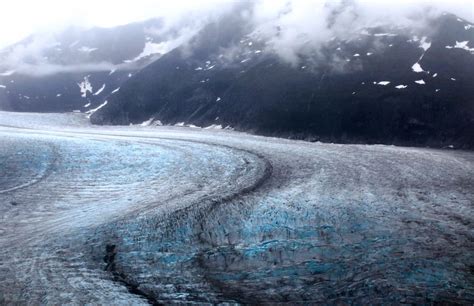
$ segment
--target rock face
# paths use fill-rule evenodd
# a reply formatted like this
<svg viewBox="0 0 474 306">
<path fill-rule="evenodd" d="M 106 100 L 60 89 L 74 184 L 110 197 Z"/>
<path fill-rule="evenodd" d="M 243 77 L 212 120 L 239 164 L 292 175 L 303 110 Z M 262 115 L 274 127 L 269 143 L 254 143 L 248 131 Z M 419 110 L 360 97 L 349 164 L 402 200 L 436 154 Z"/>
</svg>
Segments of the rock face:
<svg viewBox="0 0 474 306">
<path fill-rule="evenodd" d="M 331 40 L 315 55 L 302 55 L 296 65 L 287 63 L 265 48 L 267 42 L 256 35 L 252 28 L 243 28 L 237 17 L 208 25 L 192 42 L 192 54 L 176 49 L 148 66 L 126 82 L 118 94 L 110 98 L 108 105 L 92 116 L 92 122 L 98 124 L 125 124 L 142 122 L 153 117 L 166 124 L 186 123 L 201 126 L 220 125 L 261 134 L 287 136 L 335 141 L 396 143 L 424 145 L 473 147 L 474 143 L 472 131 L 474 127 L 473 50 L 468 48 L 474 43 L 474 30 L 469 23 L 447 14 L 431 21 L 431 27 L 420 30 L 401 28 L 366 28 L 353 35 L 350 40 Z"/>
</svg>

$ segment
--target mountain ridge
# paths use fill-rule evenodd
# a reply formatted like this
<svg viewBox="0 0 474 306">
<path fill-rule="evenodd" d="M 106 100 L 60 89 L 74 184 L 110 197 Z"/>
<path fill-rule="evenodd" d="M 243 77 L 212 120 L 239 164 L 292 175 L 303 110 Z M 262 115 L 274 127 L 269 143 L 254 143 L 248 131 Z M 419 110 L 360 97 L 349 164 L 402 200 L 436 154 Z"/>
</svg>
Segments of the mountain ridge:
<svg viewBox="0 0 474 306">
<path fill-rule="evenodd" d="M 471 37 L 474 42 L 474 32 L 469 23 L 447 13 L 432 22 L 439 29 L 430 29 L 422 37 L 400 28 L 397 32 L 381 32 L 381 28 L 365 29 L 350 41 L 335 40 L 325 45 L 317 56 L 302 56 L 297 66 L 286 63 L 270 52 L 264 51 L 265 42 L 248 35 L 236 36 L 229 41 L 240 41 L 239 54 L 229 63 L 220 60 L 222 50 L 230 47 L 225 44 L 219 48 L 213 46 L 219 38 L 209 43 L 207 36 L 225 38 L 239 32 L 226 30 L 217 23 L 201 33 L 204 42 L 195 49 L 195 54 L 183 56 L 178 48 L 143 69 L 126 83 L 119 94 L 109 99 L 109 104 L 91 117 L 94 124 L 135 124 L 154 118 L 164 124 L 190 124 L 203 127 L 220 126 L 267 135 L 326 141 L 445 146 L 472 148 L 474 141 L 471 131 L 474 126 L 473 91 L 471 85 L 474 81 L 472 70 L 474 63 L 472 51 L 467 47 Z M 233 24 L 226 18 L 226 25 Z M 440 62 L 444 58 L 448 64 Z"/>
<path fill-rule="evenodd" d="M 431 19 L 421 28 L 377 24 L 372 27 L 353 28 L 340 37 L 332 37 L 315 48 L 303 40 L 299 54 L 289 56 L 271 44 L 272 40 L 282 35 L 279 26 L 271 30 L 273 37 L 266 36 L 248 20 L 245 4 L 240 9 L 207 23 L 203 28 L 198 28 L 185 39 L 179 38 L 179 28 L 163 29 L 161 20 L 152 20 L 112 29 L 92 29 L 100 46 L 85 41 L 73 46 L 77 52 L 93 53 L 103 50 L 91 62 L 94 69 L 83 71 L 66 71 L 44 76 L 32 76 L 4 68 L 0 76 L 0 106 L 3 110 L 53 112 L 77 111 L 86 113 L 94 124 L 146 124 L 186 125 L 217 128 L 229 128 L 263 135 L 346 143 L 376 143 L 441 147 L 474 148 L 474 106 L 473 74 L 474 62 L 474 25 L 449 13 Z M 134 52 L 127 52 L 116 46 L 106 51 L 102 35 L 104 31 L 121 38 L 121 31 L 137 33 L 136 42 L 116 40 Z M 63 33 L 69 47 L 74 44 L 70 34 Z M 100 67 L 103 60 L 112 63 L 110 70 Z M 65 56 L 57 58 L 70 64 Z M 84 37 L 95 36 L 78 33 Z"/>
</svg>

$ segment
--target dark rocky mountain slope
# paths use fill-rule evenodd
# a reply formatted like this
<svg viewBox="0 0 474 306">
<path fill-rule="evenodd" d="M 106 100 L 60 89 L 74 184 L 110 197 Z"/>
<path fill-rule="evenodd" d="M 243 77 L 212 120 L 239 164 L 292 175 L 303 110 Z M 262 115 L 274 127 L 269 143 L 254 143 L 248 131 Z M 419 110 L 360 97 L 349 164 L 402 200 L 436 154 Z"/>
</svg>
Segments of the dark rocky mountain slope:
<svg viewBox="0 0 474 306">
<path fill-rule="evenodd" d="M 175 49 L 139 72 L 124 84 L 119 93 L 108 99 L 108 105 L 91 117 L 94 124 L 122 124 L 139 123 L 152 119 L 165 124 L 189 124 L 205 127 L 228 127 L 261 134 L 340 142 L 357 142 L 469 147 L 474 146 L 474 48 L 474 29 L 471 24 L 448 13 L 431 20 L 430 26 L 422 29 L 392 28 L 364 28 L 347 40 L 332 39 L 317 54 L 301 55 L 296 66 L 281 60 L 276 54 L 265 49 L 266 41 L 259 38 L 251 28 L 242 27 L 238 17 L 224 19 L 209 25 L 191 42 L 192 54 Z"/>
</svg>

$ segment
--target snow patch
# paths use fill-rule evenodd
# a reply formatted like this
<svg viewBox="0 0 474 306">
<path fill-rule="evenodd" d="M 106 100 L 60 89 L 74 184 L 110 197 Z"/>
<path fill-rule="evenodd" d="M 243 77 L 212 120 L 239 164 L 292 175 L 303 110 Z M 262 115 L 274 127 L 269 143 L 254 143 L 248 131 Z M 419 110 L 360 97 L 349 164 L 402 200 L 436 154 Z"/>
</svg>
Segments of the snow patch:
<svg viewBox="0 0 474 306">
<path fill-rule="evenodd" d="M 396 86 L 395 87 L 395 88 L 400 89 L 404 89 L 408 87 L 408 85 L 398 85 Z"/>
<path fill-rule="evenodd" d="M 385 86 L 391 83 L 389 82 L 391 81 L 381 81 L 376 84 L 379 85 Z"/>
<path fill-rule="evenodd" d="M 80 83 L 76 84 L 78 85 L 80 89 L 81 95 L 84 98 L 86 98 L 88 92 L 92 93 L 93 89 L 91 84 L 89 81 L 89 79 L 87 75 L 85 78 L 84 76 L 84 81 Z"/>
<path fill-rule="evenodd" d="M 221 101 L 221 97 L 217 97 L 216 102 L 217 102 Z"/>
<path fill-rule="evenodd" d="M 102 108 L 107 105 L 108 101 L 105 101 L 105 102 L 98 106 L 97 108 L 93 109 L 90 110 L 86 112 L 87 116 L 87 118 L 90 118 L 93 113 L 94 115 L 94 113 Z"/>
<path fill-rule="evenodd" d="M 210 129 L 223 129 L 222 125 L 218 125 L 215 124 L 211 125 L 207 127 L 203 128 L 207 130 Z"/>
<path fill-rule="evenodd" d="M 427 38 L 426 36 L 421 39 L 419 47 L 423 49 L 426 52 L 431 46 L 431 42 L 427 42 Z"/>
<path fill-rule="evenodd" d="M 352 56 L 356 57 L 359 57 L 361 55 L 357 53 Z"/>
<path fill-rule="evenodd" d="M 367 52 L 366 55 L 368 56 L 370 56 L 374 53 L 370 52 Z"/>
<path fill-rule="evenodd" d="M 61 97 L 62 95 L 63 94 L 60 93 L 56 94 L 56 97 Z"/>
<path fill-rule="evenodd" d="M 434 78 L 436 78 L 438 74 L 437 73 L 433 74 L 432 78 L 433 77 Z"/>
<path fill-rule="evenodd" d="M 0 88 L 6 89 L 5 88 L 7 87 L 5 85 L 1 85 L 0 83 Z"/>
<path fill-rule="evenodd" d="M 97 96 L 98 95 L 105 89 L 106 85 L 104 83 L 103 85 L 98 91 L 93 94 L 93 95 Z"/>
<path fill-rule="evenodd" d="M 468 29 L 474 28 L 474 26 L 469 24 L 469 25 L 464 26 L 465 31 L 466 30 L 470 30 Z"/>
<path fill-rule="evenodd" d="M 120 90 L 120 87 L 117 88 L 110 93 L 113 94 L 114 94 Z"/>
<path fill-rule="evenodd" d="M 417 73 L 424 72 L 424 71 L 419 63 L 418 62 L 416 63 L 411 67 L 413 71 Z"/>
<path fill-rule="evenodd" d="M 467 51 L 473 54 L 474 54 L 474 48 L 469 48 L 468 44 L 470 42 L 468 41 L 462 41 L 460 42 L 456 41 L 456 44 L 453 46 L 445 46 L 446 49 L 454 49 L 452 48 L 462 49 Z"/>
<path fill-rule="evenodd" d="M 424 80 L 422 79 L 420 80 L 413 81 L 416 83 L 421 85 L 425 85 L 426 84 Z"/>
<path fill-rule="evenodd" d="M 82 107 L 88 108 L 86 107 L 88 107 L 92 104 L 90 102 L 86 104 Z"/>
<path fill-rule="evenodd" d="M 155 118 L 153 117 L 148 120 L 141 123 L 140 126 L 150 126 L 151 124 Z"/>
<path fill-rule="evenodd" d="M 468 51 L 472 53 L 474 53 L 474 48 L 469 48 L 468 45 L 469 41 L 464 41 L 460 42 L 456 41 L 456 43 L 454 47 L 455 48 L 462 49 Z"/>
<path fill-rule="evenodd" d="M 131 60 L 132 61 L 137 61 L 143 58 L 156 54 L 165 54 L 170 51 L 170 46 L 168 42 L 155 43 L 151 42 L 146 42 L 143 50 L 138 56 Z"/>
</svg>

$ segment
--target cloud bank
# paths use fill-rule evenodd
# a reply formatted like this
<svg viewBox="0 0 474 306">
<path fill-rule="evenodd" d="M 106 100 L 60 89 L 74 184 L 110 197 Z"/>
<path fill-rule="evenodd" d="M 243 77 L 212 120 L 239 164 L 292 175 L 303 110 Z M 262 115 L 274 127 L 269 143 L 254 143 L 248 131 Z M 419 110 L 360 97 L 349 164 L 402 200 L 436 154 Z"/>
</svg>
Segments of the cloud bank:
<svg viewBox="0 0 474 306">
<path fill-rule="evenodd" d="M 254 34 L 267 41 L 267 49 L 276 53 L 284 60 L 294 63 L 300 54 L 310 50 L 316 50 L 334 37 L 341 39 L 349 39 L 354 32 L 366 27 L 382 25 L 417 28 L 426 26 L 428 20 L 446 12 L 453 13 L 471 22 L 473 21 L 473 5 L 471 1 L 450 0 L 408 0 L 386 1 L 364 0 L 260 0 L 222 1 L 218 0 L 166 1 L 136 0 L 132 8 L 121 2 L 105 5 L 86 0 L 75 12 L 68 11 L 64 15 L 74 24 L 86 26 L 99 24 L 104 25 L 114 25 L 154 17 L 163 17 L 163 28 L 150 28 L 148 31 L 158 33 L 174 33 L 165 44 L 175 47 L 190 40 L 196 32 L 207 23 L 232 13 L 239 6 L 239 13 L 245 13 L 248 17 L 244 19 L 254 28 Z M 126 69 L 127 65 L 114 65 L 106 62 L 62 65 L 51 63 L 43 52 L 55 44 L 53 30 L 43 27 L 43 34 L 37 35 L 25 44 L 18 45 L 1 59 L 0 66 L 4 70 L 14 70 L 21 73 L 36 75 L 78 71 L 98 71 L 116 69 Z M 48 0 L 62 10 L 66 1 Z M 112 19 L 108 17 L 112 9 L 116 13 Z"/>
</svg>

